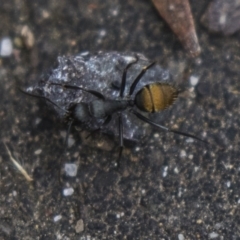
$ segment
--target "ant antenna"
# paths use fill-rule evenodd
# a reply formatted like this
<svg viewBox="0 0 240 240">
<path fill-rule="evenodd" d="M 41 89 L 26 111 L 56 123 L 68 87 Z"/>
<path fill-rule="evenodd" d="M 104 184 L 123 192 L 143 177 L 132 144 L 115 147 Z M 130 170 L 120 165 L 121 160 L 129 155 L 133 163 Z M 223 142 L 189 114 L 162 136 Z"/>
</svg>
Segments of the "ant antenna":
<svg viewBox="0 0 240 240">
<path fill-rule="evenodd" d="M 123 140 L 123 128 L 122 117 L 122 113 L 120 113 L 119 116 L 118 120 L 119 124 L 119 138 L 120 148 L 118 161 L 118 163 L 121 158 L 122 154 L 122 152 L 124 147 Z"/>
<path fill-rule="evenodd" d="M 84 91 L 89 93 L 97 97 L 98 98 L 102 99 L 104 100 L 105 98 L 100 92 L 92 90 L 85 89 L 81 87 L 78 86 L 65 84 L 57 83 L 50 82 L 51 85 L 62 86 L 60 87 L 71 89 L 75 89 Z"/>
<path fill-rule="evenodd" d="M 65 147 L 65 151 L 66 151 L 68 144 L 68 140 L 71 128 L 74 121 L 75 120 L 71 120 L 69 123 L 66 136 L 64 143 Z"/>
<path fill-rule="evenodd" d="M 65 112 L 67 112 L 67 111 L 55 103 L 50 99 L 44 96 L 39 95 L 31 93 L 29 93 L 25 91 L 20 88 L 17 89 L 19 90 L 23 93 L 32 97 L 39 98 L 43 99 L 49 102 L 60 109 Z M 64 151 L 66 151 L 68 138 L 69 138 L 69 134 L 71 129 L 72 123 L 73 125 L 73 120 L 71 120 L 68 127 L 66 137 L 64 141 L 65 149 Z"/>
<path fill-rule="evenodd" d="M 57 107 L 64 112 L 68 112 L 67 111 L 55 103 L 50 99 L 44 96 L 39 95 L 27 92 L 18 87 L 17 87 L 19 91 L 21 91 L 23 93 L 32 97 L 39 98 L 43 99 L 49 102 L 55 106 Z"/>
</svg>

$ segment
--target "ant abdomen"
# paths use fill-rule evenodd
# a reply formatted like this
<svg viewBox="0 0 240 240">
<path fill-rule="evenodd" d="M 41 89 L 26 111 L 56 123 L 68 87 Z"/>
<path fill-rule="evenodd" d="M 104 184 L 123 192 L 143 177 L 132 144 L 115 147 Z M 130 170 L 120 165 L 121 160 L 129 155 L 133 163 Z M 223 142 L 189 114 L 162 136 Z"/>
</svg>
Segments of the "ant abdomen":
<svg viewBox="0 0 240 240">
<path fill-rule="evenodd" d="M 155 83 L 144 86 L 139 92 L 138 92 L 135 98 L 135 103 L 139 109 L 143 111 L 152 113 L 161 111 L 167 108 L 173 104 L 177 98 L 178 96 L 178 89 L 172 85 L 171 85 L 167 83 Z"/>
</svg>

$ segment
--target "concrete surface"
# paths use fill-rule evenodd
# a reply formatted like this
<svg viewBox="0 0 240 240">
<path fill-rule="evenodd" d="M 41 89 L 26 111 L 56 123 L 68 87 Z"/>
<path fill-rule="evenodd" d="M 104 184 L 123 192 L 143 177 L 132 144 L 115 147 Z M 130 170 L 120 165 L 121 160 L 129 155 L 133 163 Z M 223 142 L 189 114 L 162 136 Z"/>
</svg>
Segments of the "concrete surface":
<svg viewBox="0 0 240 240">
<path fill-rule="evenodd" d="M 1 20 L 0 29 L 0 37 L 8 36 L 15 41 L 14 54 L 10 57 L 0 58 L 0 120 L 1 124 L 0 159 L 0 239 L 176 239 L 240 239 L 240 220 L 239 209 L 240 199 L 239 126 L 240 122 L 239 99 L 240 87 L 239 82 L 240 64 L 239 33 L 228 37 L 210 34 L 200 23 L 200 18 L 207 6 L 208 1 L 190 1 L 203 54 L 197 60 L 189 61 L 177 39 L 159 16 L 150 1 L 142 0 L 121 1 L 117 0 L 109 1 L 91 0 L 35 1 L 3 0 L 0 11 Z M 125 149 L 119 170 L 109 163 L 116 161 L 118 154 L 117 147 L 109 152 L 108 143 L 92 139 L 85 141 L 78 132 L 73 130 L 70 137 L 70 147 L 63 153 L 66 126 L 57 119 L 52 111 L 48 109 L 42 101 L 27 97 L 18 91 L 15 87 L 25 87 L 54 65 L 58 56 L 75 54 L 86 50 L 95 52 L 99 50 L 134 51 L 142 53 L 169 69 L 177 83 L 187 89 L 172 108 L 155 117 L 160 123 L 178 130 L 192 133 L 211 142 L 209 146 L 177 135 L 162 133 L 153 128 L 146 139 L 135 147 Z M 27 25 L 35 38 L 34 46 L 30 50 L 19 45 L 20 28 Z M 14 158 L 19 161 L 34 179 L 32 183 L 27 182 L 11 162 L 3 143 L 7 144 Z M 63 169 L 65 163 L 74 163 L 78 165 L 77 177 L 69 177 L 61 170 L 59 183 L 59 170 Z M 189 77 L 195 77 L 199 80 L 197 86 L 190 86 Z M 63 189 L 74 189 L 72 196 L 63 196 Z M 191 74 L 183 70 L 191 68 Z M 225 151 L 220 151 L 218 147 L 224 147 Z"/>
</svg>

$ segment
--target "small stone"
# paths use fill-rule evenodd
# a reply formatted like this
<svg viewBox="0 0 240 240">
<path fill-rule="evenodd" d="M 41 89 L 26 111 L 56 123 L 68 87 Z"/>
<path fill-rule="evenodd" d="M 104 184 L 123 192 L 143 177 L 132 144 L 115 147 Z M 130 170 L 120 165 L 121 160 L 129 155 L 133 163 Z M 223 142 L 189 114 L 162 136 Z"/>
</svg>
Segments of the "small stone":
<svg viewBox="0 0 240 240">
<path fill-rule="evenodd" d="M 168 172 L 168 166 L 164 166 L 163 169 L 162 176 L 165 177 L 167 176 Z"/>
<path fill-rule="evenodd" d="M 62 217 L 62 215 L 57 215 L 55 216 L 54 216 L 53 220 L 54 222 L 58 222 Z"/>
<path fill-rule="evenodd" d="M 229 189 L 231 186 L 231 181 L 227 181 L 226 184 L 226 185 Z"/>
<path fill-rule="evenodd" d="M 67 143 L 69 148 L 73 146 L 75 143 L 75 139 L 70 136 L 68 139 L 68 143 Z"/>
<path fill-rule="evenodd" d="M 34 154 L 36 155 L 40 155 L 42 153 L 42 149 L 39 149 L 35 151 Z"/>
<path fill-rule="evenodd" d="M 66 196 L 71 196 L 73 194 L 74 190 L 74 189 L 70 187 L 71 188 L 65 188 L 63 191 L 63 195 Z"/>
<path fill-rule="evenodd" d="M 23 39 L 24 45 L 25 45 L 27 49 L 32 49 L 35 43 L 35 40 L 34 35 L 30 28 L 26 25 L 22 27 L 21 32 L 21 36 Z"/>
<path fill-rule="evenodd" d="M 197 76 L 190 76 L 190 80 L 189 78 L 190 82 L 190 83 L 193 87 L 197 85 L 199 81 L 199 77 Z"/>
<path fill-rule="evenodd" d="M 180 240 L 184 240 L 185 238 L 183 234 L 178 234 L 178 239 Z"/>
<path fill-rule="evenodd" d="M 212 239 L 216 238 L 220 235 L 218 233 L 214 232 L 213 232 L 209 234 L 209 238 Z"/>
<path fill-rule="evenodd" d="M 8 37 L 5 37 L 1 39 L 0 42 L 0 56 L 3 57 L 7 57 L 11 55 L 13 50 L 12 40 Z"/>
<path fill-rule="evenodd" d="M 67 176 L 74 177 L 77 175 L 78 166 L 76 164 L 70 163 L 66 163 L 64 167 L 64 170 Z"/>
<path fill-rule="evenodd" d="M 181 150 L 180 155 L 181 158 L 187 157 L 185 156 L 187 155 L 185 150 Z"/>
<path fill-rule="evenodd" d="M 209 4 L 207 9 L 201 19 L 202 23 L 207 27 L 210 32 L 221 33 L 226 36 L 231 35 L 240 30 L 240 1 L 233 1 L 235 0 L 228 1 L 218 0 L 214 0 L 209 3 Z"/>
<path fill-rule="evenodd" d="M 80 233 L 80 232 L 84 231 L 84 224 L 82 219 L 81 219 L 77 221 L 75 228 L 76 233 Z"/>
</svg>

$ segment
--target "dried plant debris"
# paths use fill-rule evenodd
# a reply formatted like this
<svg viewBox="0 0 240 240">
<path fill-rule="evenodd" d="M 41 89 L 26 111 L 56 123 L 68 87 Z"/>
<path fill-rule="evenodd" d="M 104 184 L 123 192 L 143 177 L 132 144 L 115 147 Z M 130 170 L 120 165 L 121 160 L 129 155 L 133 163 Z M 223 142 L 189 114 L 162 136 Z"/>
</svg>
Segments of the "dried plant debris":
<svg viewBox="0 0 240 240">
<path fill-rule="evenodd" d="M 5 142 L 4 144 L 10 159 L 19 172 L 24 176 L 26 180 L 30 182 L 34 180 L 33 179 L 27 172 L 18 162 L 18 161 L 14 159 L 9 149 L 6 144 Z"/>
<path fill-rule="evenodd" d="M 229 35 L 233 34 L 240 29 L 240 1 L 232 0 L 213 0 L 209 5 L 201 20 L 204 25 L 209 29 L 209 31 L 217 33 L 221 33 L 224 35 Z"/>
<path fill-rule="evenodd" d="M 200 45 L 199 45 L 192 14 L 188 0 L 152 0 L 155 6 L 159 13 L 169 25 L 172 30 L 177 36 L 188 53 L 191 57 L 195 57 L 199 55 L 201 51 Z"/>
</svg>

